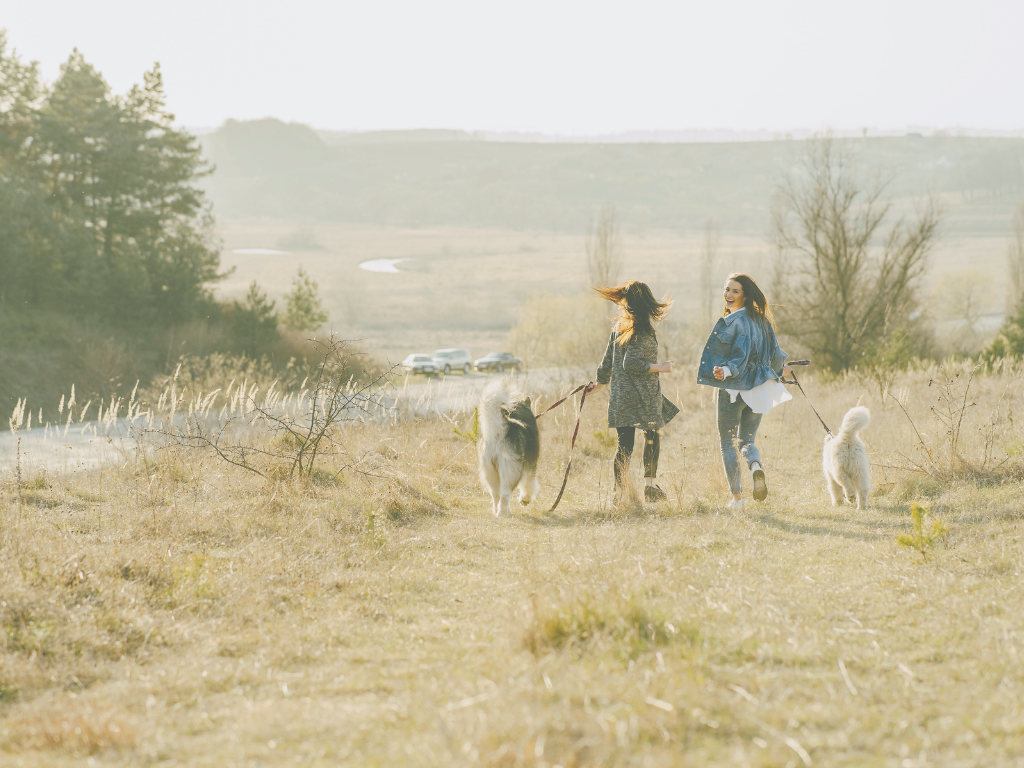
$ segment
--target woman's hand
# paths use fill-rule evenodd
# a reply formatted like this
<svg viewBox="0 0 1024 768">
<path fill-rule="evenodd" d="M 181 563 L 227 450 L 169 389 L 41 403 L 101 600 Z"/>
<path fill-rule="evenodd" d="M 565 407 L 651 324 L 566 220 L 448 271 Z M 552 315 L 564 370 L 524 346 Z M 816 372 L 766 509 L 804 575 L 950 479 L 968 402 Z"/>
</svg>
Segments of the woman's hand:
<svg viewBox="0 0 1024 768">
<path fill-rule="evenodd" d="M 648 372 L 663 373 L 669 373 L 673 372 L 673 360 L 669 360 L 661 363 L 651 365 Z"/>
<path fill-rule="evenodd" d="M 785 378 L 788 376 L 792 377 L 792 370 L 790 365 L 784 365 L 782 372 L 782 377 Z"/>
<path fill-rule="evenodd" d="M 714 375 L 716 379 L 720 381 L 724 380 L 725 376 L 724 369 L 720 366 L 716 366 L 713 370 Z"/>
<path fill-rule="evenodd" d="M 605 385 L 601 383 L 592 383 L 586 391 L 586 394 L 592 394 L 597 392 L 601 390 Z"/>
</svg>

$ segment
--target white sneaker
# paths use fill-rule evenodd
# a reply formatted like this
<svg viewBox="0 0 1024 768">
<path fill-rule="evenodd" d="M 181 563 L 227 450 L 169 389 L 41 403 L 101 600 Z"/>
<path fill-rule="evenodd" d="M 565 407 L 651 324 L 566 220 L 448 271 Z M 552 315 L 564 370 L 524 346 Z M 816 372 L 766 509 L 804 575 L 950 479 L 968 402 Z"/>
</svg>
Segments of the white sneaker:
<svg viewBox="0 0 1024 768">
<path fill-rule="evenodd" d="M 744 509 L 746 503 L 744 499 L 732 499 L 726 506 L 726 508 L 733 509 Z"/>
<path fill-rule="evenodd" d="M 762 501 L 766 499 L 768 495 L 768 491 L 764 472 L 759 463 L 756 469 L 752 469 L 751 476 L 752 490 L 752 494 L 755 501 Z"/>
</svg>

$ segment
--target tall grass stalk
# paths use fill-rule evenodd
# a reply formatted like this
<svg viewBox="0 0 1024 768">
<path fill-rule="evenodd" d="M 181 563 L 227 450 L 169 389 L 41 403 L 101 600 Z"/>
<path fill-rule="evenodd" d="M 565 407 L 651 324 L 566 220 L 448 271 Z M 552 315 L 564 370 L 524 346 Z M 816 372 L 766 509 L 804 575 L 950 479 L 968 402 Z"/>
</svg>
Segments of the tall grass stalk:
<svg viewBox="0 0 1024 768">
<path fill-rule="evenodd" d="M 18 547 L 0 548 L 0 763 L 124 765 L 174 759 L 188 764 L 434 765 L 753 765 L 882 763 L 926 753 L 929 764 L 1011 765 L 1018 757 L 1024 692 L 1024 590 L 1015 589 L 1024 557 L 1017 484 L 924 474 L 898 457 L 915 455 L 917 436 L 898 408 L 880 409 L 868 380 L 804 381 L 830 424 L 860 400 L 875 410 L 865 434 L 876 488 L 886 487 L 870 510 L 831 509 L 820 472 L 821 425 L 798 399 L 783 413 L 766 414 L 758 437 L 772 479 L 767 502 L 730 511 L 711 400 L 686 371 L 664 379 L 664 390 L 683 410 L 663 432 L 659 479 L 676 504 L 637 505 L 632 514 L 607 514 L 612 449 L 591 436 L 607 427 L 603 393 L 583 412 L 580 434 L 593 445 L 576 455 L 565 498 L 555 514 L 545 512 L 556 494 L 575 416 L 542 422 L 541 495 L 535 504 L 495 520 L 477 476 L 475 450 L 438 411 L 469 425 L 474 397 L 447 400 L 445 385 L 413 386 L 374 395 L 375 416 L 345 424 L 344 446 L 365 471 L 337 474 L 348 458 L 321 454 L 323 475 L 261 477 L 146 431 L 199 416 L 215 424 L 234 418 L 234 433 L 264 451 L 280 450 L 272 422 L 254 418 L 253 402 L 309 410 L 315 385 L 301 377 L 275 384 L 238 370 L 225 378 L 190 378 L 185 366 L 166 390 L 102 402 L 103 419 L 132 417 L 136 446 L 96 466 L 36 469 L 37 455 L 22 456 L 23 521 Z M 1002 369 L 976 375 L 957 450 L 971 462 L 986 450 L 1005 473 L 1020 463 L 1022 388 Z M 921 497 L 950 528 L 948 554 L 910 559 L 895 540 Z M 900 372 L 894 392 L 931 447 L 945 437 L 930 414 L 936 369 Z M 527 387 L 535 402 L 552 401 L 570 389 L 552 376 L 550 385 Z M 0 503 L 14 512 L 10 476 Z M 643 472 L 638 455 L 629 470 L 635 483 Z"/>
</svg>

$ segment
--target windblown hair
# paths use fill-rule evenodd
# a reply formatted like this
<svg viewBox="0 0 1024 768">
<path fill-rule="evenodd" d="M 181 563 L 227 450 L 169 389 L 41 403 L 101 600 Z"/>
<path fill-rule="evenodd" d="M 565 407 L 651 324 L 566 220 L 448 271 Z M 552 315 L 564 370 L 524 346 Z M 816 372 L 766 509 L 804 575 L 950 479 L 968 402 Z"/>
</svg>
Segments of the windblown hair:
<svg viewBox="0 0 1024 768">
<path fill-rule="evenodd" d="M 624 348 L 637 333 L 651 330 L 654 323 L 663 319 L 672 301 L 666 296 L 660 301 L 654 298 L 652 291 L 646 283 L 632 279 L 613 288 L 604 286 L 593 288 L 601 297 L 618 304 L 620 311 L 614 322 L 614 328 L 619 334 L 615 341 Z"/>
<path fill-rule="evenodd" d="M 753 318 L 766 329 L 770 327 L 775 329 L 775 321 L 768 301 L 764 294 L 751 277 L 744 273 L 732 273 L 727 277 L 726 284 L 732 281 L 740 282 L 745 300 L 744 307 Z M 723 305 L 723 316 L 730 314 L 728 307 Z"/>
</svg>

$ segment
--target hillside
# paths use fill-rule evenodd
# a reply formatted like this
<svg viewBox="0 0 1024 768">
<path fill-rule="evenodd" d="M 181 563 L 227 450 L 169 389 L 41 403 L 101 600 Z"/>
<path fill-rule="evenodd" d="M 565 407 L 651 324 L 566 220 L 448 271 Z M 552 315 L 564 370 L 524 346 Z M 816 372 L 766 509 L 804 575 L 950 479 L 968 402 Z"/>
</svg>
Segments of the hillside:
<svg viewBox="0 0 1024 768">
<path fill-rule="evenodd" d="M 713 215 L 726 232 L 761 234 L 767 227 L 773 187 L 798 163 L 804 145 L 798 141 L 668 144 L 508 143 L 476 140 L 460 132 L 397 132 L 392 136 L 374 134 L 328 143 L 309 127 L 269 119 L 242 123 L 233 120 L 203 138 L 206 154 L 219 168 L 206 183 L 220 217 L 306 218 L 319 221 L 402 226 L 480 226 L 528 230 L 581 231 L 597 206 L 614 201 L 628 231 L 699 229 Z M 889 192 L 910 206 L 914 199 L 931 193 L 941 194 L 947 210 L 946 231 L 958 235 L 1005 235 L 1013 206 L 1024 196 L 1024 138 L 924 137 L 913 134 L 898 138 L 843 139 L 842 146 L 869 174 L 890 179 Z"/>
</svg>

